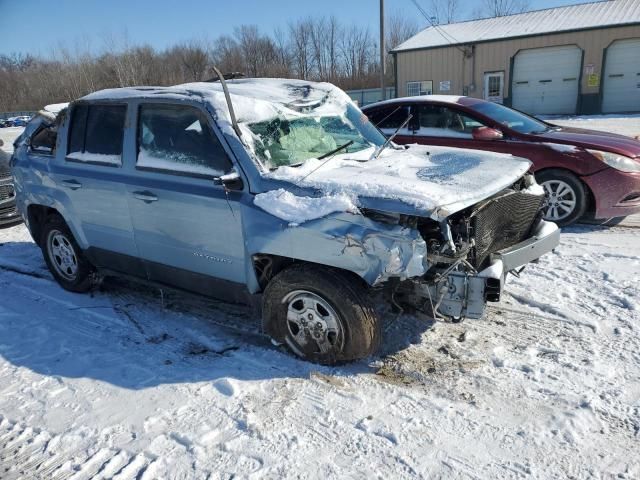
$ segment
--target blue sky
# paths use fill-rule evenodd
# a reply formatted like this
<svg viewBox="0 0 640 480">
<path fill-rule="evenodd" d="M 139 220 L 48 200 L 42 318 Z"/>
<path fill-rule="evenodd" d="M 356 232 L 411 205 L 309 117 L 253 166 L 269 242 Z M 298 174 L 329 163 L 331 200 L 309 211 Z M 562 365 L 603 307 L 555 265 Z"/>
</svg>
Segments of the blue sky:
<svg viewBox="0 0 640 480">
<path fill-rule="evenodd" d="M 176 43 L 196 38 L 214 38 L 223 33 L 232 33 L 235 25 L 255 24 L 268 33 L 278 26 L 285 27 L 289 21 L 306 16 L 336 15 L 348 24 L 359 22 L 369 25 L 376 32 L 378 17 L 378 0 L 127 0 L 0 0 L 0 53 L 21 52 L 47 56 L 53 48 L 62 45 L 72 49 L 78 44 L 87 45 L 95 51 L 104 50 L 105 37 L 110 34 L 117 37 L 126 31 L 130 44 L 146 43 L 161 49 Z M 422 26 L 426 24 L 410 0 L 385 0 L 387 12 L 399 11 L 417 19 Z M 531 0 L 531 9 L 538 9 L 585 2 L 583 0 Z M 468 17 L 480 0 L 459 0 L 461 17 Z M 430 0 L 419 0 L 426 10 Z"/>
</svg>

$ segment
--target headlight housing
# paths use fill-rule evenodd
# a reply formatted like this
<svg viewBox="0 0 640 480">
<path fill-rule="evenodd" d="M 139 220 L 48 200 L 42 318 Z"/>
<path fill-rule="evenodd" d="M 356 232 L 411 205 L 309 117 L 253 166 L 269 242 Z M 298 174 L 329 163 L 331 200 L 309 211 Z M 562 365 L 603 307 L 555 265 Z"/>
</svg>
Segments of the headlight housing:
<svg viewBox="0 0 640 480">
<path fill-rule="evenodd" d="M 640 173 L 640 162 L 625 156 L 610 152 L 586 149 L 588 152 L 611 167 L 626 173 Z"/>
</svg>

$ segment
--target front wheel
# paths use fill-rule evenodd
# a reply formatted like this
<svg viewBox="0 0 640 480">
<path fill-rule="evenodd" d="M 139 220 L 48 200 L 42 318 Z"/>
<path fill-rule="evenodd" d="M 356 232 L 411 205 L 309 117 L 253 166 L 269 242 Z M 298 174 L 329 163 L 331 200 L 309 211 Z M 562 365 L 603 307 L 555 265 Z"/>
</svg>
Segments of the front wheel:
<svg viewBox="0 0 640 480">
<path fill-rule="evenodd" d="M 569 172 L 561 170 L 545 170 L 535 177 L 544 189 L 546 198 L 543 219 L 557 223 L 560 226 L 568 226 L 583 217 L 587 208 L 587 191 L 584 185 L 576 176 Z"/>
<path fill-rule="evenodd" d="M 80 293 L 90 291 L 92 284 L 91 276 L 92 267 L 81 251 L 70 230 L 60 215 L 53 215 L 48 217 L 44 224 L 40 243 L 47 266 L 54 277 L 63 288 L 70 291 Z"/>
<path fill-rule="evenodd" d="M 318 266 L 301 264 L 293 266 L 281 272 L 272 279 L 265 290 L 263 302 L 263 323 L 265 332 L 278 342 L 286 345 L 293 353 L 306 360 L 328 365 L 352 361 L 366 357 L 376 352 L 380 339 L 380 322 L 368 298 L 368 294 L 360 279 L 337 270 Z"/>
</svg>

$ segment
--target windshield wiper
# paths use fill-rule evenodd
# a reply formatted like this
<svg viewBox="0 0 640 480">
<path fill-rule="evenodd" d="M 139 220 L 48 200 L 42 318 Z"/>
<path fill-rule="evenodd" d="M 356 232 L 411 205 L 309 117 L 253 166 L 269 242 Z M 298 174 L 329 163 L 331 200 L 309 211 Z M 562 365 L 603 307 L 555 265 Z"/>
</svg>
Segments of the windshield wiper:
<svg viewBox="0 0 640 480">
<path fill-rule="evenodd" d="M 337 147 L 337 148 L 326 153 L 316 158 L 319 160 L 321 160 L 328 157 L 333 155 L 347 148 L 353 144 L 354 142 L 355 141 L 351 140 L 346 143 L 342 145 Z"/>
<path fill-rule="evenodd" d="M 409 114 L 407 118 L 395 131 L 384 143 L 381 147 L 374 152 L 369 160 L 377 159 L 385 148 L 390 144 L 397 135 L 409 122 L 413 118 L 413 114 Z"/>
</svg>

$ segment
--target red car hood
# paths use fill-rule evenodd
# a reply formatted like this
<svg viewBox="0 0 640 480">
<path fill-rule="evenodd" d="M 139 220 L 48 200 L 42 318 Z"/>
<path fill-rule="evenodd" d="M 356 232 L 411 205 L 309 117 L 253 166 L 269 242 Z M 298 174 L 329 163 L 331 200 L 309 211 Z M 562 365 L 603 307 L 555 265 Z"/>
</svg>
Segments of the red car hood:
<svg viewBox="0 0 640 480">
<path fill-rule="evenodd" d="M 531 136 L 538 138 L 543 142 L 567 144 L 573 145 L 579 147 L 612 152 L 633 158 L 640 158 L 640 141 L 633 138 L 617 134 L 599 131 L 573 128 L 562 127 L 558 130 L 552 130 Z"/>
</svg>

